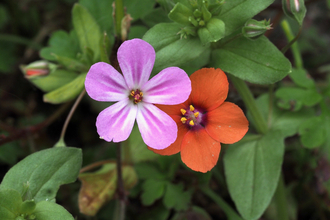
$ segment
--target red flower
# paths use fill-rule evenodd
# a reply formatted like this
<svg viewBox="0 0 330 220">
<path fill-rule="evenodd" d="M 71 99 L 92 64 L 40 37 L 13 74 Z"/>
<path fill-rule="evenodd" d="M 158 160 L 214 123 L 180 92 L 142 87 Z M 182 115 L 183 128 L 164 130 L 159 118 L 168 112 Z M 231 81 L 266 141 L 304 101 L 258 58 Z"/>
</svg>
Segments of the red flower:
<svg viewBox="0 0 330 220">
<path fill-rule="evenodd" d="M 172 155 L 181 152 L 181 159 L 187 166 L 193 170 L 201 172 L 206 172 L 212 169 L 216 164 L 218 160 L 221 148 L 220 142 L 227 144 L 232 144 L 242 139 L 248 130 L 248 122 L 242 110 L 236 105 L 229 102 L 225 102 L 228 92 L 228 87 L 229 83 L 225 74 L 222 70 L 211 68 L 204 68 L 197 71 L 190 76 L 192 87 L 192 91 L 187 101 L 178 105 L 156 105 L 163 111 L 172 117 L 178 126 L 178 135 L 176 141 L 168 147 L 162 150 L 149 149 L 158 154 L 165 155 Z"/>
</svg>

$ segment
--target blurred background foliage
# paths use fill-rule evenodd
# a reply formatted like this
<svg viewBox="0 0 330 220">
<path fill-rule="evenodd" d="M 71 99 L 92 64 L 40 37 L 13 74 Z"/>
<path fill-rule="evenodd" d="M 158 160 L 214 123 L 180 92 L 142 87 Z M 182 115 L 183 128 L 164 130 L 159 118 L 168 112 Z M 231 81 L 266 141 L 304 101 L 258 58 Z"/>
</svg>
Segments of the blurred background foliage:
<svg viewBox="0 0 330 220">
<path fill-rule="evenodd" d="M 0 6 L 0 181 L 10 167 L 23 158 L 37 151 L 52 147 L 57 141 L 72 102 L 56 105 L 43 102 L 43 92 L 27 80 L 18 67 L 23 64 L 27 64 L 40 59 L 39 49 L 49 46 L 48 41 L 55 31 L 62 30 L 69 32 L 73 27 L 71 20 L 71 13 L 75 0 L 2 0 Z M 135 167 L 140 180 L 131 191 L 127 213 L 127 219 L 158 219 L 227 219 L 229 215 L 219 208 L 210 195 L 197 188 L 205 183 L 209 183 L 212 189 L 234 207 L 229 195 L 224 177 L 222 157 L 226 149 L 224 145 L 217 167 L 207 174 L 193 173 L 182 164 L 178 155 L 163 157 L 146 155 Z M 327 158 L 317 149 L 305 142 L 303 147 L 299 135 L 286 138 L 286 151 L 283 168 L 290 218 L 302 220 L 313 219 L 330 219 L 330 181 L 330 164 Z M 330 28 L 329 0 L 307 0 L 306 5 L 308 12 L 303 25 L 303 31 L 298 41 L 305 68 L 316 84 L 316 88 L 324 92 L 330 82 Z M 100 141 L 95 129 L 95 119 L 99 111 L 109 104 L 99 103 L 85 97 L 70 122 L 66 136 L 66 145 L 83 148 L 83 166 L 98 161 L 116 158 L 114 144 Z M 166 15 L 172 7 L 171 1 L 151 0 L 141 2 L 126 0 L 127 12 L 133 17 L 129 38 L 141 38 L 148 29 L 160 22 L 171 22 Z M 114 199 L 101 209 L 97 217 L 87 217 L 79 213 L 77 202 L 81 182 L 77 181 L 73 184 L 62 186 L 57 197 L 57 202 L 65 207 L 71 214 L 79 219 L 109 219 L 115 207 Z M 280 25 L 283 15 L 281 1 L 276 1 L 270 7 L 256 16 L 257 19 L 270 18 L 274 28 L 265 34 L 278 48 L 282 48 L 288 43 Z M 80 0 L 81 4 L 89 8 L 91 13 L 102 28 L 107 31 L 111 42 L 113 42 L 112 6 L 94 7 L 92 1 Z M 268 85 L 248 84 L 256 97 L 268 92 Z M 244 108 L 241 100 L 235 89 L 231 87 L 227 100 L 237 103 Z M 261 219 L 277 219 L 273 201 Z M 287 77 L 276 85 L 294 87 L 291 78 Z M 294 33 L 298 32 L 299 27 L 293 20 L 289 20 Z M 292 55 L 289 50 L 285 55 L 292 61 Z M 307 136 L 306 139 L 313 138 L 318 141 L 319 136 Z M 277 91 L 276 98 L 282 98 L 281 93 Z M 319 118 L 309 123 L 320 123 Z M 284 103 L 282 107 L 293 107 Z M 330 135 L 324 131 L 325 137 Z M 104 12 L 99 13 L 100 7 Z"/>
</svg>

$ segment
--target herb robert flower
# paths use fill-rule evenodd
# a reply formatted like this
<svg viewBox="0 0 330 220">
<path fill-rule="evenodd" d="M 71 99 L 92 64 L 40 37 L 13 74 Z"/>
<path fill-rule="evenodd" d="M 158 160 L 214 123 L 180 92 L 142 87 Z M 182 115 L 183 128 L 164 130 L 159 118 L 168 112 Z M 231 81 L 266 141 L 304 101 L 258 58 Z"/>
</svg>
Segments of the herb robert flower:
<svg viewBox="0 0 330 220">
<path fill-rule="evenodd" d="M 225 74 L 222 70 L 211 68 L 204 68 L 197 71 L 190 76 L 192 87 L 192 91 L 187 101 L 178 105 L 172 106 L 156 105 L 162 110 L 172 117 L 178 126 L 178 137 L 176 141 L 166 149 L 158 150 L 150 149 L 157 153 L 163 155 L 172 155 L 181 152 L 181 159 L 187 166 L 193 170 L 201 172 L 206 172 L 212 169 L 217 163 L 221 148 L 220 142 L 227 144 L 232 144 L 240 140 L 245 135 L 248 130 L 248 122 L 242 110 L 236 105 L 229 102 L 225 102 L 228 92 L 228 87 L 229 83 Z"/>
<path fill-rule="evenodd" d="M 96 123 L 97 131 L 101 138 L 107 141 L 120 142 L 125 140 L 129 137 L 136 119 L 142 137 L 145 143 L 150 147 L 156 149 L 163 149 L 167 147 L 175 141 L 177 137 L 177 125 L 169 116 L 154 105 L 152 104 L 173 105 L 184 102 L 188 98 L 191 91 L 191 83 L 189 78 L 183 70 L 177 67 L 168 67 L 149 80 L 150 75 L 155 61 L 155 52 L 152 46 L 146 42 L 140 39 L 132 39 L 124 42 L 118 49 L 117 57 L 122 74 L 109 64 L 102 62 L 92 65 L 86 77 L 85 83 L 86 91 L 91 98 L 98 101 L 112 102 L 116 103 L 105 109 L 98 115 Z"/>
</svg>

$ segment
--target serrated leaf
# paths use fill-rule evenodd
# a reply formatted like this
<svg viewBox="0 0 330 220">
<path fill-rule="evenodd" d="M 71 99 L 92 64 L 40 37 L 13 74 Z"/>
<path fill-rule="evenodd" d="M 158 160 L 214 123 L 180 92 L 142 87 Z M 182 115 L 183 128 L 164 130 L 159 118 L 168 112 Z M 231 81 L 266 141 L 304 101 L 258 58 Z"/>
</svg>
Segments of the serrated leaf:
<svg viewBox="0 0 330 220">
<path fill-rule="evenodd" d="M 163 196 L 165 190 L 165 186 L 166 182 L 153 179 L 147 179 L 142 185 L 143 191 L 141 196 L 142 204 L 148 206 L 154 203 L 155 201 Z"/>
<path fill-rule="evenodd" d="M 246 142 L 242 141 L 232 145 L 228 149 L 224 157 L 225 173 L 228 187 L 231 197 L 234 201 L 239 213 L 247 220 L 254 220 L 260 217 L 268 206 L 276 189 L 281 170 L 284 153 L 284 139 L 280 131 L 273 131 L 267 133 L 259 139 Z"/>
<path fill-rule="evenodd" d="M 48 102 L 53 104 L 57 104 L 69 101 L 75 98 L 84 88 L 84 84 L 86 76 L 86 72 L 85 74 L 81 74 L 79 75 L 73 80 L 69 83 L 63 86 L 44 95 L 43 100 L 44 98 L 44 102 Z"/>
<path fill-rule="evenodd" d="M 73 216 L 65 209 L 61 206 L 57 204 L 52 202 L 43 201 L 38 203 L 35 210 L 33 214 L 34 214 L 37 220 L 74 220 Z"/>
<path fill-rule="evenodd" d="M 189 191 L 184 191 L 183 189 L 183 185 L 181 184 L 177 184 L 175 185 L 169 182 L 166 183 L 166 188 L 165 193 L 163 198 L 163 202 L 166 208 L 167 207 L 169 209 L 173 208 L 177 211 L 187 210 L 185 209 L 187 209 L 191 199 L 192 193 Z"/>
<path fill-rule="evenodd" d="M 3 220 L 15 220 L 16 218 L 19 214 L 20 207 L 22 203 L 22 199 L 20 194 L 18 191 L 11 189 L 1 189 L 0 192 L 0 219 Z"/>
<path fill-rule="evenodd" d="M 78 37 L 81 51 L 85 51 L 85 48 L 89 48 L 93 50 L 94 54 L 94 63 L 98 60 L 100 55 L 100 51 L 99 47 L 102 36 L 101 31 L 99 26 L 96 22 L 95 20 L 86 8 L 81 5 L 76 3 L 73 8 L 72 11 L 72 19 L 73 25 Z"/>
<path fill-rule="evenodd" d="M 53 33 L 48 43 L 50 47 L 43 48 L 40 52 L 40 56 L 45 59 L 52 61 L 56 61 L 54 54 L 58 56 L 66 57 L 70 58 L 75 59 L 79 50 L 79 44 L 78 46 L 76 35 L 74 31 L 71 31 L 70 34 L 64 31 L 60 30 Z"/>
<path fill-rule="evenodd" d="M 308 148 L 313 148 L 321 146 L 325 141 L 326 137 L 329 133 L 326 133 L 325 126 L 328 123 L 330 123 L 330 120 L 327 122 L 326 118 L 321 116 L 317 116 L 311 118 L 307 120 L 303 123 L 301 125 L 299 128 L 299 134 L 301 135 L 300 139 L 303 145 Z"/>
<path fill-rule="evenodd" d="M 274 83 L 282 79 L 291 72 L 291 63 L 266 37 L 262 36 L 254 41 L 241 37 L 226 44 L 220 48 L 213 51 L 210 66 L 220 68 L 224 71 L 229 73 L 239 78 L 253 83 L 266 84 Z"/>
<path fill-rule="evenodd" d="M 0 190 L 7 189 L 13 189 L 18 191 L 23 197 L 26 192 L 26 185 L 28 185 L 28 195 L 37 202 L 45 200 L 53 200 L 55 197 L 60 185 L 70 183 L 76 180 L 82 163 L 82 156 L 81 149 L 68 147 L 63 147 L 61 148 L 53 148 L 40 151 L 30 155 L 18 163 L 7 172 L 0 186 Z"/>
</svg>

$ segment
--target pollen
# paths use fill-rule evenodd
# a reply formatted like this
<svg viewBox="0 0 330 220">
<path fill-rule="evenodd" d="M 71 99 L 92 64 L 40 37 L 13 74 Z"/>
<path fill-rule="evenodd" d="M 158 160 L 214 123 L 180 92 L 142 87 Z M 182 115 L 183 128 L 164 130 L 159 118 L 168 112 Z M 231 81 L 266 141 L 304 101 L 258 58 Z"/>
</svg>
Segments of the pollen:
<svg viewBox="0 0 330 220">
<path fill-rule="evenodd" d="M 189 125 L 194 126 L 194 121 L 192 120 L 190 120 Z"/>
<path fill-rule="evenodd" d="M 194 105 L 190 105 L 189 107 L 191 112 L 192 112 L 196 109 L 192 106 Z"/>
<path fill-rule="evenodd" d="M 184 115 L 186 114 L 186 110 L 184 109 L 180 109 L 180 110 L 183 116 Z"/>
<path fill-rule="evenodd" d="M 135 105 L 136 104 L 142 101 L 143 97 L 143 92 L 142 92 L 138 89 L 134 91 L 133 89 L 131 92 L 129 98 L 134 101 Z"/>
<path fill-rule="evenodd" d="M 184 123 L 188 120 L 184 117 L 182 117 L 181 120 L 182 123 Z"/>
<path fill-rule="evenodd" d="M 197 112 L 193 113 L 196 118 L 198 117 L 199 113 L 200 112 Z"/>
</svg>

